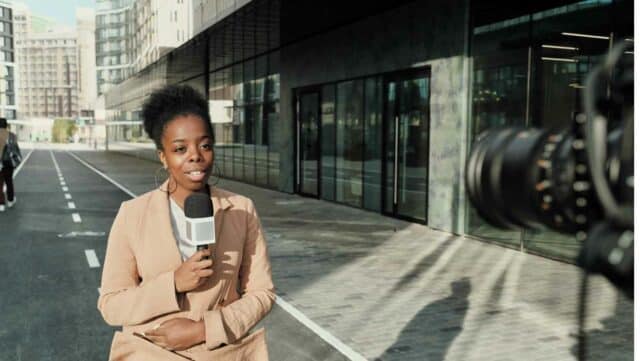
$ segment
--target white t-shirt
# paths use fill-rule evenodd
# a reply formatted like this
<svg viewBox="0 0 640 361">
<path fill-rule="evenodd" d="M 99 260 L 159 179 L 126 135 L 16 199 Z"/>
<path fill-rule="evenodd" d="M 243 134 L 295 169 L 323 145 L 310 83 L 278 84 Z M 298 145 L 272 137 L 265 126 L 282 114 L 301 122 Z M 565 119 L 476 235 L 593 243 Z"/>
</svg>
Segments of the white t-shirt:
<svg viewBox="0 0 640 361">
<path fill-rule="evenodd" d="M 170 196 L 170 210 L 173 233 L 183 260 L 184 261 L 193 255 L 196 251 L 197 247 L 193 246 L 186 242 L 186 217 L 183 210 L 179 206 Z"/>
</svg>

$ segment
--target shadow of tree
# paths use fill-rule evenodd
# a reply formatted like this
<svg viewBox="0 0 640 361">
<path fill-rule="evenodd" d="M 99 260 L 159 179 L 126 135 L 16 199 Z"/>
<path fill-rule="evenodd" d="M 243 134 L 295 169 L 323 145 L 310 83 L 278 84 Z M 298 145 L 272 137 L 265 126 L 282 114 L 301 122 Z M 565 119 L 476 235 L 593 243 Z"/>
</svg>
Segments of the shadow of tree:
<svg viewBox="0 0 640 361">
<path fill-rule="evenodd" d="M 429 360 L 427 361 L 443 360 L 450 346 L 462 330 L 462 324 L 469 306 L 468 296 L 471 290 L 470 279 L 466 277 L 451 283 L 452 294 L 445 298 L 427 305 L 415 315 L 413 319 L 403 328 L 393 345 L 388 348 L 376 360 L 384 361 L 414 359 Z M 424 325 L 431 324 L 444 325 L 439 329 L 434 329 Z"/>
</svg>

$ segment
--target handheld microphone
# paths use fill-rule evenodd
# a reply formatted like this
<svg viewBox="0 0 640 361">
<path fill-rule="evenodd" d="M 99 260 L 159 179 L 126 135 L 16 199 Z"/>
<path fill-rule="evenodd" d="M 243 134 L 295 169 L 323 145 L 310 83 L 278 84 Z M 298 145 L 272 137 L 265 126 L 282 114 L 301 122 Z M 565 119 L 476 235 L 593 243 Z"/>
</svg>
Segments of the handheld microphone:
<svg viewBox="0 0 640 361">
<path fill-rule="evenodd" d="M 186 242 L 191 244 L 192 246 L 196 246 L 198 250 L 206 249 L 210 244 L 215 244 L 215 228 L 213 206 L 210 198 L 207 194 L 201 193 L 193 193 L 185 199 L 184 207 L 184 211 L 186 219 Z"/>
</svg>

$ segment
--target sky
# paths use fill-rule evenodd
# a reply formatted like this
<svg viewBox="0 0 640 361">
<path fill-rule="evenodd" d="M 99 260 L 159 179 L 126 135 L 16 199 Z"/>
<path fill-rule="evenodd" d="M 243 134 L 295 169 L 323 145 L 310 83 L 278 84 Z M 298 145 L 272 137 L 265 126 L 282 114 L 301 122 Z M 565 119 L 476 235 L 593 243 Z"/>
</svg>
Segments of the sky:
<svg viewBox="0 0 640 361">
<path fill-rule="evenodd" d="M 86 7 L 95 9 L 96 0 L 18 0 L 28 6 L 32 14 L 34 14 L 47 17 L 52 19 L 61 25 L 65 25 L 70 27 L 75 28 L 75 11 L 76 7 Z"/>
</svg>

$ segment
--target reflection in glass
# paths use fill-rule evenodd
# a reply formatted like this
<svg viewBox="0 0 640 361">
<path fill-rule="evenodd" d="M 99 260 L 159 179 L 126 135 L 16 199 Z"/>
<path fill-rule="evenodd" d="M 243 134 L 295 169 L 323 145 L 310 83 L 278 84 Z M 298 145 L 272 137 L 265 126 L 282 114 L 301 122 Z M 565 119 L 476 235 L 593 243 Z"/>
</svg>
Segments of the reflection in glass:
<svg viewBox="0 0 640 361">
<path fill-rule="evenodd" d="M 426 202 L 427 176 L 429 129 L 428 117 L 429 83 L 427 78 L 420 78 L 401 82 L 398 100 L 399 133 L 398 164 L 398 214 L 405 215 L 421 220 L 426 221 Z"/>
<path fill-rule="evenodd" d="M 268 182 L 271 188 L 278 188 L 279 184 L 280 164 L 280 153 L 278 149 L 279 139 L 278 137 L 280 124 L 279 123 L 279 100 L 267 103 L 265 104 L 269 131 L 268 132 L 269 145 L 268 150 L 268 162 L 269 166 L 268 173 Z"/>
<path fill-rule="evenodd" d="M 300 151 L 300 182 L 301 192 L 307 194 L 317 196 L 318 192 L 318 125 L 319 95 L 316 91 L 312 93 L 304 94 L 300 95 L 300 127 L 299 131 L 300 143 L 299 147 Z"/>
<path fill-rule="evenodd" d="M 395 155 L 396 133 L 396 82 L 390 82 L 387 84 L 386 99 L 386 133 L 385 142 L 386 146 L 385 159 L 385 172 L 386 176 L 384 180 L 385 188 L 384 211 L 389 214 L 393 214 L 395 205 L 394 195 L 395 179 Z"/>
<path fill-rule="evenodd" d="M 410 78 L 395 78 L 386 82 L 386 100 L 385 175 L 385 212 L 396 215 L 426 222 L 427 194 L 427 181 L 429 129 L 429 78 L 424 76 L 419 76 Z"/>
<path fill-rule="evenodd" d="M 335 153 L 336 142 L 335 129 L 335 85 L 331 84 L 323 87 L 322 92 L 321 119 L 322 134 L 321 145 L 321 172 L 322 176 L 321 193 L 322 198 L 328 200 L 335 200 L 335 191 L 336 181 L 335 168 L 336 164 Z"/>
<path fill-rule="evenodd" d="M 358 207 L 362 207 L 362 168 L 364 127 L 363 126 L 363 80 L 354 80 L 337 84 L 336 141 L 336 200 L 348 204 Z"/>
<path fill-rule="evenodd" d="M 557 132 L 570 128 L 573 114 L 583 111 L 582 94 L 587 73 L 601 61 L 601 56 L 608 51 L 610 44 L 609 34 L 610 28 L 609 19 L 602 5 L 593 3 L 580 7 L 575 7 L 569 11 L 562 12 L 552 8 L 546 12 L 550 15 L 542 18 L 534 16 L 531 26 L 532 34 L 533 54 L 532 84 L 535 90 L 531 95 L 532 113 L 532 126 L 543 127 Z M 552 255 L 571 259 L 579 252 L 580 244 L 574 237 L 547 230 L 528 230 L 523 233 L 524 246 L 528 249 L 536 250 Z"/>
<path fill-rule="evenodd" d="M 472 139 L 485 129 L 505 125 L 536 126 L 559 131 L 568 127 L 575 112 L 582 111 L 581 96 L 586 75 L 610 46 L 612 33 L 614 41 L 624 37 L 616 33 L 621 23 L 632 25 L 631 16 L 617 15 L 620 19 L 614 21 L 614 15 L 619 8 L 631 7 L 631 1 L 581 1 L 572 4 L 543 10 L 530 14 L 523 13 L 512 14 L 506 19 L 483 21 L 482 14 L 477 14 L 472 39 L 473 70 L 472 129 Z M 492 227 L 479 217 L 474 209 L 469 208 L 468 233 L 516 246 L 522 245 L 528 249 L 567 259 L 573 259 L 580 247 L 574 238 L 549 231 L 498 230 Z"/>
<path fill-rule="evenodd" d="M 365 109 L 364 113 L 365 125 L 365 133 L 364 174 L 364 208 L 376 211 L 381 211 L 382 151 L 382 80 L 379 76 L 374 78 L 369 78 L 365 80 Z"/>
</svg>

